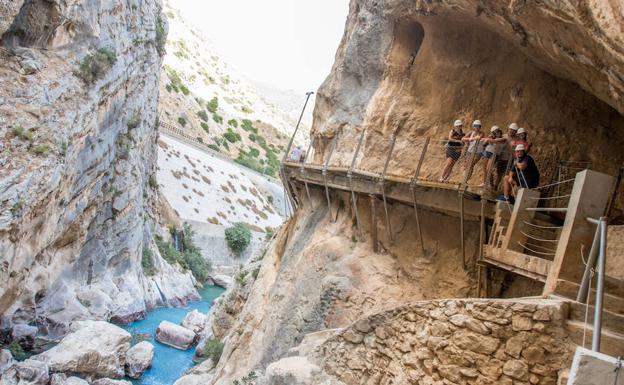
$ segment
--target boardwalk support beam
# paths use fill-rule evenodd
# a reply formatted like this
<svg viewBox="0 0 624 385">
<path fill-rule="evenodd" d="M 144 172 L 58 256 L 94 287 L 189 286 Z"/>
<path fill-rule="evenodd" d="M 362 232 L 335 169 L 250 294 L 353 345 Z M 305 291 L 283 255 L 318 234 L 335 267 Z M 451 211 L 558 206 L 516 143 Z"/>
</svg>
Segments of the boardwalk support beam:
<svg viewBox="0 0 624 385">
<path fill-rule="evenodd" d="M 333 153 L 336 146 L 337 138 L 337 134 L 333 139 L 331 144 L 330 151 L 326 160 L 323 166 L 322 172 L 325 190 L 328 207 L 329 212 L 331 221 L 334 222 L 333 217 L 331 214 L 331 203 L 328 185 L 327 182 L 327 171 L 328 165 Z"/>
<path fill-rule="evenodd" d="M 389 150 L 388 155 L 385 162 L 383 171 L 380 180 L 382 195 L 383 200 L 387 231 L 390 243 L 393 243 L 393 237 L 390 219 L 389 216 L 385 191 L 385 180 L 389 164 L 393 151 L 396 141 L 396 135 L 393 133 L 390 140 L 390 146 Z"/>
<path fill-rule="evenodd" d="M 377 222 L 376 203 L 377 199 L 375 195 L 370 195 L 371 211 L 371 234 L 373 249 L 375 253 L 379 252 L 378 243 Z"/>
<path fill-rule="evenodd" d="M 359 215 L 356 198 L 353 186 L 353 169 L 362 144 L 365 133 L 365 129 L 363 129 L 360 136 L 354 155 L 352 159 L 350 167 L 347 173 L 347 175 L 349 182 L 349 186 L 351 194 L 352 204 L 354 211 L 356 219 L 357 229 L 358 227 L 358 234 L 361 241 L 363 237 L 361 225 Z"/>
</svg>

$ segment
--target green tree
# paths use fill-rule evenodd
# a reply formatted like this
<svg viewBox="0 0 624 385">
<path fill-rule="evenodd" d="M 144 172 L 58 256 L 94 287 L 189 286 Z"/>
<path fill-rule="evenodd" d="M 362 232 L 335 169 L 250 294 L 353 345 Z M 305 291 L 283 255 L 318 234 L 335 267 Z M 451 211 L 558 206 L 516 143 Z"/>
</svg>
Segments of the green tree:
<svg viewBox="0 0 624 385">
<path fill-rule="evenodd" d="M 217 97 L 213 97 L 207 104 L 207 108 L 211 113 L 215 113 L 217 110 L 219 105 Z"/>
<path fill-rule="evenodd" d="M 225 230 L 225 237 L 229 248 L 235 255 L 239 256 L 246 250 L 250 243 L 251 239 L 251 232 L 246 224 L 239 222 L 233 225 Z"/>
</svg>

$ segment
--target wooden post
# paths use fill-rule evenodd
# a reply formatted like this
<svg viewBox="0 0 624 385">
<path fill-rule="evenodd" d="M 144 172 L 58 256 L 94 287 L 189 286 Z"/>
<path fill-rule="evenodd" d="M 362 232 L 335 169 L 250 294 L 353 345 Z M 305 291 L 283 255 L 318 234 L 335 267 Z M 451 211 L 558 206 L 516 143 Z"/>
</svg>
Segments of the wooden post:
<svg viewBox="0 0 624 385">
<path fill-rule="evenodd" d="M 378 246 L 377 222 L 376 203 L 377 198 L 374 195 L 370 195 L 371 211 L 371 235 L 373 246 L 373 250 L 376 254 L 379 251 Z"/>
</svg>

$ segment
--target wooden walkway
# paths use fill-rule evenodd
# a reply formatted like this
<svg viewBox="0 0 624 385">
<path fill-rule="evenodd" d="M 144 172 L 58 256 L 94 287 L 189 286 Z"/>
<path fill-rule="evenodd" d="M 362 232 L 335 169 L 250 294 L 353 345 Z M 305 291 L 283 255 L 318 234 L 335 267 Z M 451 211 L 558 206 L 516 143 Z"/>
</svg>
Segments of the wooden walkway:
<svg viewBox="0 0 624 385">
<path fill-rule="evenodd" d="M 311 185 L 320 187 L 326 190 L 338 190 L 359 195 L 376 196 L 387 201 L 392 201 L 408 205 L 421 207 L 458 217 L 462 216 L 462 204 L 464 218 L 468 220 L 479 220 L 482 213 L 481 191 L 469 189 L 463 190 L 459 184 L 435 182 L 430 180 L 411 180 L 394 176 L 386 176 L 361 170 L 349 170 L 342 167 L 326 167 L 322 165 L 293 162 L 285 162 L 283 166 L 286 179 L 289 183 L 294 183 L 303 186 L 302 191 L 308 192 Z M 484 198 L 485 210 L 485 217 L 494 219 L 494 202 Z M 291 188 L 292 195 L 298 194 Z"/>
</svg>

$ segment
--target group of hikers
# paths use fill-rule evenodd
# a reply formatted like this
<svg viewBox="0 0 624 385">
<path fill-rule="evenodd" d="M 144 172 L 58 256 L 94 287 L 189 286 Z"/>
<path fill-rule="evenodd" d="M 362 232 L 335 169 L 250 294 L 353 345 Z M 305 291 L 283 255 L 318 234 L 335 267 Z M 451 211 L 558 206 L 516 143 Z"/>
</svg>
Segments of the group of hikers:
<svg viewBox="0 0 624 385">
<path fill-rule="evenodd" d="M 467 135 L 463 131 L 463 120 L 455 120 L 445 145 L 445 162 L 439 182 L 447 182 L 451 175 L 454 166 L 460 158 L 464 156 L 464 164 L 467 169 L 467 179 L 471 178 L 474 168 L 482 161 L 483 175 L 483 182 L 481 186 L 497 191 L 502 180 L 503 194 L 497 199 L 512 202 L 513 198 L 512 194 L 514 187 L 527 188 L 535 188 L 539 185 L 540 174 L 535 162 L 528 153 L 531 147 L 526 130 L 513 123 L 508 126 L 508 133 L 504 135 L 501 128 L 496 125 L 491 127 L 489 135 L 485 135 L 482 131 L 482 125 L 480 120 L 473 121 L 471 130 Z M 304 162 L 305 155 L 300 146 L 296 146 L 289 155 L 290 160 L 296 162 Z"/>
<path fill-rule="evenodd" d="M 482 125 L 479 119 L 472 122 L 472 130 L 467 135 L 463 131 L 463 124 L 462 120 L 456 120 L 448 135 L 448 140 L 445 145 L 445 163 L 439 181 L 446 182 L 449 178 L 456 163 L 463 155 L 468 179 L 479 162 L 482 162 L 483 172 L 483 182 L 481 186 L 496 190 L 502 180 L 503 186 L 503 194 L 498 199 L 508 201 L 513 201 L 512 192 L 514 187 L 527 188 L 534 188 L 538 186 L 540 175 L 536 164 L 532 157 L 528 155 L 531 145 L 528 140 L 528 134 L 526 130 L 515 123 L 509 125 L 507 134 L 503 134 L 502 129 L 496 125 L 492 126 L 488 135 L 482 132 Z"/>
</svg>

